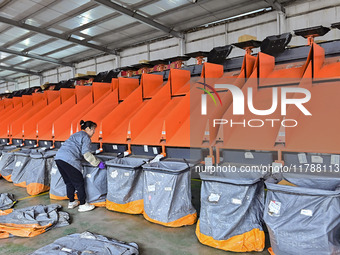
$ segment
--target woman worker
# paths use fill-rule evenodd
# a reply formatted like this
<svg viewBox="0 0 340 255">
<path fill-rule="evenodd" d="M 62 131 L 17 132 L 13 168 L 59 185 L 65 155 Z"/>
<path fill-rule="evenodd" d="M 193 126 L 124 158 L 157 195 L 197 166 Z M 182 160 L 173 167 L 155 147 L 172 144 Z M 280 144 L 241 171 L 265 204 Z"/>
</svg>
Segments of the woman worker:
<svg viewBox="0 0 340 255">
<path fill-rule="evenodd" d="M 96 207 L 86 202 L 86 196 L 83 176 L 81 171 L 82 167 L 81 161 L 83 158 L 92 165 L 101 169 L 105 168 L 105 164 L 96 158 L 91 152 L 91 138 L 95 132 L 97 124 L 91 121 L 86 121 L 81 120 L 80 122 L 81 130 L 70 136 L 70 139 L 66 140 L 58 151 L 55 157 L 55 161 L 57 166 L 66 185 L 67 193 L 69 200 L 68 208 L 73 209 L 79 205 L 78 212 L 84 212 L 92 210 Z M 75 201 L 74 196 L 76 190 L 79 201 Z"/>
</svg>

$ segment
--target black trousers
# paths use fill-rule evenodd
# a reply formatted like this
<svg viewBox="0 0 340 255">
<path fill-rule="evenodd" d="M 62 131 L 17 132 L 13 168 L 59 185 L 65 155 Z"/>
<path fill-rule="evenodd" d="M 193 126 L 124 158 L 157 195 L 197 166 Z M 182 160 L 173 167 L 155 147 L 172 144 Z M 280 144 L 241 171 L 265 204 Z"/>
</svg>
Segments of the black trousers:
<svg viewBox="0 0 340 255">
<path fill-rule="evenodd" d="M 55 160 L 56 164 L 66 185 L 67 195 L 71 203 L 75 200 L 74 197 L 75 192 L 77 189 L 77 193 L 78 199 L 81 205 L 85 204 L 86 196 L 84 180 L 83 176 L 80 171 L 75 168 L 66 162 L 61 160 Z"/>
</svg>

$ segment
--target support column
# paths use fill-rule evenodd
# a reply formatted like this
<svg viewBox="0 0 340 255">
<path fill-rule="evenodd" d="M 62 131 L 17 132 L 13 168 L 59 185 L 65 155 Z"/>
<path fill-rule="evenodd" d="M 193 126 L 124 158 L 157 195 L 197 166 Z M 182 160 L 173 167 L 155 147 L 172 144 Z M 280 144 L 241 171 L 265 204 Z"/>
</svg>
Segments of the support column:
<svg viewBox="0 0 340 255">
<path fill-rule="evenodd" d="M 148 42 L 147 47 L 147 60 L 150 61 L 150 45 Z"/>
<path fill-rule="evenodd" d="M 179 38 L 179 54 L 180 56 L 184 56 L 186 53 L 186 36 L 183 37 L 185 38 Z"/>
<path fill-rule="evenodd" d="M 120 68 L 121 66 L 121 57 L 120 56 L 116 56 L 115 59 L 115 66 L 116 64 L 115 68 Z"/>
<path fill-rule="evenodd" d="M 76 73 L 76 67 L 72 67 L 72 77 L 75 77 Z"/>
<path fill-rule="evenodd" d="M 281 11 L 277 11 L 277 34 L 281 34 L 286 32 L 286 15 L 285 13 Z"/>
</svg>

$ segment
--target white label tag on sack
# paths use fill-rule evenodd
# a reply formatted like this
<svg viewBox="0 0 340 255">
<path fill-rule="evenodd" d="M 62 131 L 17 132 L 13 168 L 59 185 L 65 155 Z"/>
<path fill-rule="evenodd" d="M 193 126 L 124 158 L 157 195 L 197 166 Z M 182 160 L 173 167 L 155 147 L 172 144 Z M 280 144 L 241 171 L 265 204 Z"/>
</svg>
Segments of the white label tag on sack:
<svg viewBox="0 0 340 255">
<path fill-rule="evenodd" d="M 130 173 L 126 172 L 125 171 L 124 176 L 128 177 L 129 175 L 130 177 Z"/>
<path fill-rule="evenodd" d="M 232 198 L 232 204 L 241 205 L 242 204 L 242 200 L 234 198 Z"/>
<path fill-rule="evenodd" d="M 331 164 L 334 165 L 340 165 L 340 155 L 331 155 Z"/>
<path fill-rule="evenodd" d="M 144 152 L 148 152 L 148 145 L 144 145 Z"/>
<path fill-rule="evenodd" d="M 51 170 L 51 174 L 53 174 L 53 175 L 57 173 L 57 168 L 53 167 Z"/>
<path fill-rule="evenodd" d="M 165 187 L 164 190 L 167 191 L 172 191 L 172 187 Z"/>
<path fill-rule="evenodd" d="M 72 251 L 74 250 L 64 247 L 60 250 L 68 253 L 72 253 Z"/>
<path fill-rule="evenodd" d="M 153 154 L 157 155 L 158 153 L 157 147 L 153 147 Z"/>
<path fill-rule="evenodd" d="M 150 192 L 154 192 L 155 190 L 155 185 L 148 185 L 148 191 Z"/>
<path fill-rule="evenodd" d="M 93 176 L 91 174 L 87 174 L 86 177 L 87 178 L 91 178 Z"/>
<path fill-rule="evenodd" d="M 308 163 L 306 154 L 304 153 L 299 153 L 298 155 L 298 159 L 300 164 L 304 164 Z"/>
<path fill-rule="evenodd" d="M 116 171 L 112 171 L 110 175 L 112 179 L 113 178 L 116 178 L 118 175 L 118 171 L 114 170 Z"/>
<path fill-rule="evenodd" d="M 312 210 L 304 209 L 302 209 L 300 213 L 302 215 L 311 216 L 309 217 L 313 216 L 313 214 Z"/>
<path fill-rule="evenodd" d="M 220 198 L 220 195 L 218 194 L 211 193 L 208 198 L 208 201 L 211 202 L 218 202 Z"/>
<path fill-rule="evenodd" d="M 268 208 L 268 214 L 272 216 L 279 216 L 281 207 L 281 203 L 273 200 L 271 201 L 270 202 Z"/>
<path fill-rule="evenodd" d="M 323 158 L 320 156 L 311 156 L 311 162 L 314 163 L 322 164 L 323 162 Z"/>
<path fill-rule="evenodd" d="M 245 152 L 244 157 L 245 155 L 245 159 L 254 159 L 254 155 L 250 152 Z"/>
<path fill-rule="evenodd" d="M 17 161 L 15 165 L 15 167 L 20 167 L 21 166 L 21 162 L 19 161 Z"/>
</svg>

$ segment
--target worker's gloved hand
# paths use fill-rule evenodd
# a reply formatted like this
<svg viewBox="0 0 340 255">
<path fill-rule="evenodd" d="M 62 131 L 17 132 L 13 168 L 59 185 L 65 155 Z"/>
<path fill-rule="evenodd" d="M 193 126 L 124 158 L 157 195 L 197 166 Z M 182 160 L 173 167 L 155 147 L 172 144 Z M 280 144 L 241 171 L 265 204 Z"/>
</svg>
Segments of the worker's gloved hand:
<svg viewBox="0 0 340 255">
<path fill-rule="evenodd" d="M 98 166 L 99 169 L 104 169 L 106 166 L 104 162 L 100 162 Z"/>
</svg>

